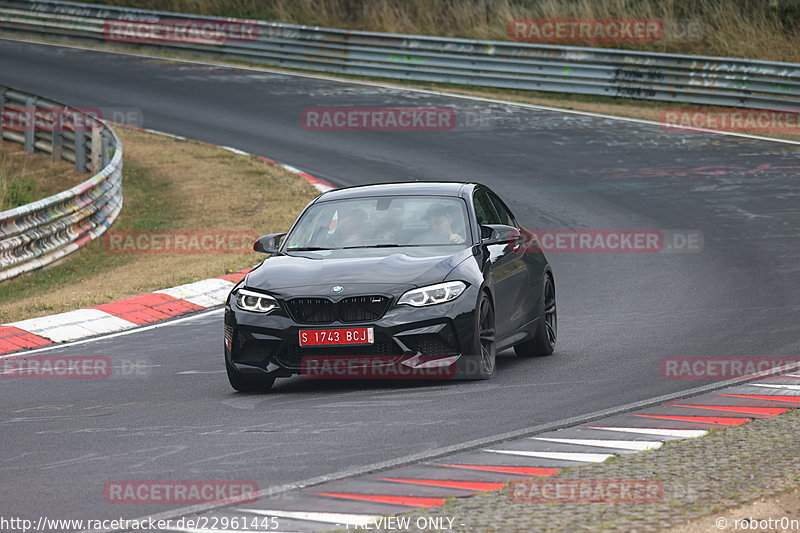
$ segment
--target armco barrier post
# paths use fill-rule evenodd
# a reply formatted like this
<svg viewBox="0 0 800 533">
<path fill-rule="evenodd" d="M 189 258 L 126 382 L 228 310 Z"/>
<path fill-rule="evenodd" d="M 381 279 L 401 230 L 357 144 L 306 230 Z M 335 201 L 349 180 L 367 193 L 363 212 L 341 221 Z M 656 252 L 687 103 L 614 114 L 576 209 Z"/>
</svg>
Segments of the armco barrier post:
<svg viewBox="0 0 800 533">
<path fill-rule="evenodd" d="M 97 172 L 101 169 L 102 155 L 102 144 L 101 127 L 97 125 L 93 125 L 91 131 L 91 152 L 90 157 L 92 164 L 92 171 Z"/>
<path fill-rule="evenodd" d="M 74 143 L 75 165 L 77 172 L 87 172 L 86 161 L 87 156 L 86 151 L 86 137 L 85 132 L 82 127 L 77 123 L 73 117 L 74 135 Z"/>
<path fill-rule="evenodd" d="M 6 100 L 6 93 L 7 89 L 3 87 L 0 87 L 0 143 L 4 142 L 3 134 L 4 124 L 5 120 L 4 120 Z"/>
<path fill-rule="evenodd" d="M 37 117 L 36 116 L 36 107 L 37 99 L 34 97 L 29 97 L 25 99 L 25 109 L 23 114 L 27 115 L 27 124 L 24 128 L 24 150 L 29 153 L 33 153 L 35 150 L 35 126 Z"/>
<path fill-rule="evenodd" d="M 101 132 L 101 165 L 103 168 L 106 167 L 111 158 L 112 154 L 112 147 L 110 137 L 108 133 L 103 129 Z"/>
<path fill-rule="evenodd" d="M 62 149 L 63 143 L 62 128 L 62 124 L 65 108 L 61 107 L 54 108 L 56 120 L 53 126 L 52 131 L 52 143 L 51 147 L 52 151 L 52 161 L 55 162 L 62 160 Z"/>
</svg>

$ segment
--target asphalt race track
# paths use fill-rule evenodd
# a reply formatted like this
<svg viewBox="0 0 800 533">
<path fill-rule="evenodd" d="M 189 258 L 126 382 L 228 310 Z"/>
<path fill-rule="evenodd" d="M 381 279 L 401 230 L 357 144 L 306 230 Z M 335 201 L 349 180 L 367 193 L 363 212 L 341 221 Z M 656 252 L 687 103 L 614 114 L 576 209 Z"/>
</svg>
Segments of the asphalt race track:
<svg viewBox="0 0 800 533">
<path fill-rule="evenodd" d="M 492 381 L 454 383 L 279 380 L 269 395 L 235 394 L 226 381 L 222 358 L 222 327 L 220 311 L 142 331 L 51 350 L 49 354 L 110 356 L 117 366 L 138 363 L 135 371 L 105 380 L 0 380 L 0 474 L 4 515 L 74 518 L 136 517 L 167 510 L 169 506 L 113 505 L 104 502 L 103 485 L 113 479 L 248 479 L 264 489 L 676 392 L 705 383 L 661 378 L 661 358 L 688 356 L 788 356 L 797 354 L 800 259 L 800 145 L 724 135 L 666 130 L 653 125 L 296 76 L 165 61 L 0 40 L 0 82 L 77 106 L 140 109 L 147 127 L 269 156 L 340 186 L 412 178 L 478 180 L 498 191 L 527 228 L 694 230 L 703 233 L 703 250 L 650 253 L 551 253 L 559 302 L 559 344 L 555 356 L 523 361 L 506 351 L 498 361 L 498 375 Z M 403 106 L 454 108 L 457 116 L 484 117 L 481 125 L 429 132 L 338 132 L 305 130 L 299 117 L 305 108 Z M 261 191 L 252 200 L 269 203 L 269 191 Z M 287 229 L 263 227 L 263 234 Z"/>
</svg>

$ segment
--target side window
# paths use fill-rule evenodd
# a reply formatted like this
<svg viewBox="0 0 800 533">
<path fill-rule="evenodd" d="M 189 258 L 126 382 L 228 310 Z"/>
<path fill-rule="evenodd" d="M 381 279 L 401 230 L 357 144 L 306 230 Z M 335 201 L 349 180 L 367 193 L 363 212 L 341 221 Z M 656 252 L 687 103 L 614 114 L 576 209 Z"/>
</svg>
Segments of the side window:
<svg viewBox="0 0 800 533">
<path fill-rule="evenodd" d="M 489 195 L 490 200 L 496 211 L 499 214 L 500 224 L 504 224 L 510 226 L 518 227 L 514 218 L 509 209 L 505 205 L 497 196 L 493 195 Z"/>
<path fill-rule="evenodd" d="M 486 192 L 481 190 L 474 194 L 474 205 L 477 221 L 479 225 L 490 224 L 501 224 L 500 219 L 496 213 Z"/>
</svg>

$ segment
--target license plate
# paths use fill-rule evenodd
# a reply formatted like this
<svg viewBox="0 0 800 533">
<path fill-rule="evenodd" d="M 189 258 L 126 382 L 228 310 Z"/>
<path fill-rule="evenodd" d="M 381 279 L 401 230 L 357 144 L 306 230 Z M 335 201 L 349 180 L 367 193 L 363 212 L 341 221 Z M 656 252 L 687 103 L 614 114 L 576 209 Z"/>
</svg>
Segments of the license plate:
<svg viewBox="0 0 800 533">
<path fill-rule="evenodd" d="M 343 329 L 321 330 L 301 330 L 299 333 L 299 346 L 305 346 L 332 345 L 355 344 L 370 344 L 374 343 L 374 337 L 373 328 L 355 328 Z"/>
</svg>

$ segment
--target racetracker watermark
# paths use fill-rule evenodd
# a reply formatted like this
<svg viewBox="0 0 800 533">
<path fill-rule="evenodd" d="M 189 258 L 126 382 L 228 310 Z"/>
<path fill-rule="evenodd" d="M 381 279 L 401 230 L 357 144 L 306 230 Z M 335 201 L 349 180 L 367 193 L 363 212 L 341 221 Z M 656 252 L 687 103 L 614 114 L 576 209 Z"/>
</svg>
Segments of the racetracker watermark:
<svg viewBox="0 0 800 533">
<path fill-rule="evenodd" d="M 5 379 L 99 379 L 108 378 L 112 372 L 111 358 L 107 356 L 92 355 L 72 356 L 32 356 L 20 355 L 0 358 L 0 378 Z"/>
<path fill-rule="evenodd" d="M 662 482 L 654 480 L 634 479 L 532 479 L 512 482 L 508 488 L 508 496 L 513 502 L 542 503 L 587 503 L 628 504 L 651 503 L 661 501 L 664 496 L 664 487 Z"/>
<path fill-rule="evenodd" d="M 653 42 L 664 40 L 664 28 L 661 19 L 636 19 L 630 18 L 600 19 L 586 18 L 576 19 L 546 18 L 544 19 L 521 19 L 509 21 L 508 30 L 509 36 L 513 41 L 528 42 Z"/>
<path fill-rule="evenodd" d="M 155 254 L 211 254 L 244 253 L 253 251 L 253 244 L 259 236 L 256 232 L 247 230 L 237 231 L 163 231 L 159 232 L 147 231 L 111 231 L 106 232 L 102 239 L 105 250 L 110 253 Z"/>
<path fill-rule="evenodd" d="M 251 503 L 257 501 L 259 488 L 254 481 L 182 480 L 174 481 L 168 480 L 114 480 L 104 484 L 104 498 L 107 503 L 116 504 L 190 504 L 213 503 L 218 504 Z"/>
<path fill-rule="evenodd" d="M 438 356 L 317 356 L 310 355 L 301 357 L 300 368 L 300 375 L 307 377 L 319 379 L 447 379 L 455 378 L 457 374 L 456 357 Z"/>
<path fill-rule="evenodd" d="M 301 127 L 306 130 L 319 131 L 450 131 L 457 127 L 456 111 L 452 108 L 422 107 L 333 107 L 329 108 L 309 108 L 302 110 L 300 120 Z"/>
<path fill-rule="evenodd" d="M 800 356 L 792 357 L 685 357 L 663 358 L 660 363 L 660 371 L 663 379 L 674 380 L 720 380 L 738 378 L 748 376 L 756 377 L 761 376 L 777 375 L 800 370 Z M 777 372 L 772 370 L 778 367 L 783 367 Z"/>
<path fill-rule="evenodd" d="M 800 113 L 787 111 L 758 110 L 748 109 L 739 110 L 689 109 L 666 109 L 661 111 L 661 127 L 665 130 L 685 131 L 695 129 L 705 129 L 748 132 L 784 133 L 789 132 L 800 133 Z"/>
<path fill-rule="evenodd" d="M 647 253 L 670 252 L 700 252 L 703 248 L 703 235 L 700 231 L 690 230 L 585 229 L 579 230 L 562 229 L 542 230 L 537 229 L 523 231 L 523 237 L 527 237 L 527 251 L 534 252 L 542 251 L 548 253 Z"/>
<path fill-rule="evenodd" d="M 94 107 L 72 108 L 59 106 L 12 107 L 8 106 L 0 110 L 0 129 L 4 130 L 21 132 L 30 131 L 47 132 L 60 131 L 89 131 L 100 126 L 97 120 L 129 126 L 139 127 L 143 126 L 143 113 L 140 108 L 130 107 Z"/>
<path fill-rule="evenodd" d="M 511 20 L 508 25 L 508 35 L 511 40 L 520 42 L 555 43 L 574 42 L 578 43 L 645 42 L 692 42 L 700 40 L 704 33 L 704 24 L 696 20 L 680 20 L 632 18 L 533 18 Z"/>
<path fill-rule="evenodd" d="M 163 42 L 197 44 L 222 44 L 230 42 L 245 42 L 258 40 L 260 33 L 260 27 L 256 24 L 244 22 L 226 20 L 184 19 L 172 19 L 170 20 L 109 20 L 104 23 L 104 36 L 107 41 L 131 43 L 158 43 Z"/>
</svg>

